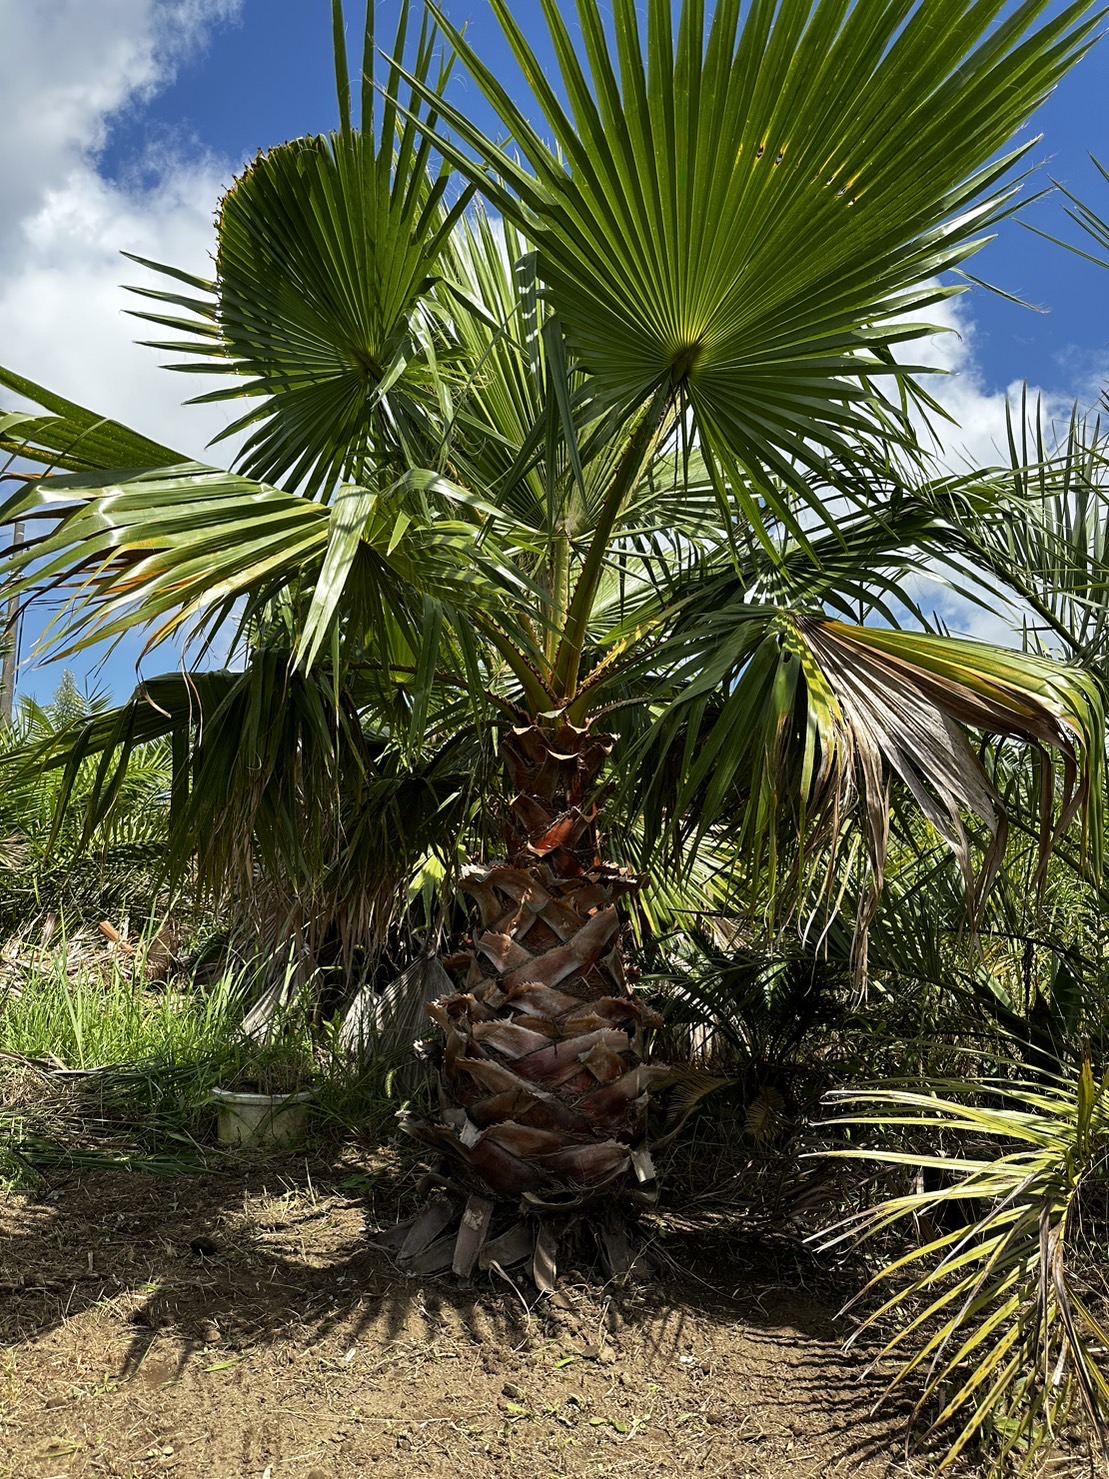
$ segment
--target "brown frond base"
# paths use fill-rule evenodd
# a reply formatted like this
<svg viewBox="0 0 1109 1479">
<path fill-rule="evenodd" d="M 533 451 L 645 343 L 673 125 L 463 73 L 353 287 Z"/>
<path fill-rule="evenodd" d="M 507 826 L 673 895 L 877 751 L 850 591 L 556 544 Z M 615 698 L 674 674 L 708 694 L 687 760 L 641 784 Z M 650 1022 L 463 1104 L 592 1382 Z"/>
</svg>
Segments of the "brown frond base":
<svg viewBox="0 0 1109 1479">
<path fill-rule="evenodd" d="M 412 1277 L 452 1276 L 466 1281 L 487 1273 L 515 1284 L 530 1282 L 540 1294 L 554 1292 L 560 1272 L 572 1267 L 578 1275 L 595 1271 L 608 1280 L 647 1274 L 648 1264 L 633 1211 L 610 1204 L 572 1207 L 559 1211 L 495 1202 L 442 1176 L 429 1176 L 426 1181 L 435 1188 L 418 1214 L 378 1237 L 377 1245 L 395 1253 L 400 1268 Z"/>
<path fill-rule="evenodd" d="M 512 793 L 505 820 L 506 860 L 464 868 L 458 884 L 473 904 L 471 933 L 451 965 L 467 967 L 461 987 L 427 1006 L 439 1033 L 427 1051 L 439 1070 L 439 1107 L 429 1119 L 401 1115 L 401 1128 L 443 1159 L 448 1179 L 399 1239 L 400 1262 L 414 1274 L 453 1273 L 466 1279 L 476 1270 L 524 1267 L 540 1291 L 554 1286 L 561 1249 L 610 1273 L 625 1272 L 630 1264 L 628 1228 L 657 1195 L 653 1149 L 673 1130 L 661 1114 L 660 1091 L 675 1088 L 675 1070 L 649 1060 L 650 1036 L 660 1019 L 627 984 L 622 957 L 620 904 L 642 886 L 638 877 L 602 860 L 598 828 L 598 778 L 614 740 L 562 722 L 549 729 L 536 725 L 517 728 L 501 744 Z"/>
</svg>

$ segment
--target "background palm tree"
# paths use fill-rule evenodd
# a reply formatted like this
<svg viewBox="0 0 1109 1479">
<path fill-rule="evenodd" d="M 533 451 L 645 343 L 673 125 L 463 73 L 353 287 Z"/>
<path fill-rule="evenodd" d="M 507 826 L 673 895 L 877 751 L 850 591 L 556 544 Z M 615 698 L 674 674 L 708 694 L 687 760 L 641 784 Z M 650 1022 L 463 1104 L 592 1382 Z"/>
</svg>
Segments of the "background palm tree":
<svg viewBox="0 0 1109 1479">
<path fill-rule="evenodd" d="M 641 903 L 644 867 L 718 891 L 702 864 L 710 847 L 730 847 L 733 898 L 761 874 L 776 909 L 812 895 L 827 908 L 856 877 L 855 962 L 860 974 L 891 835 L 910 802 L 952 847 L 976 908 L 999 868 L 1008 824 L 1001 796 L 963 731 L 986 731 L 1033 745 L 1045 778 L 1038 803 L 1040 856 L 1077 816 L 1097 852 L 1103 712 L 1095 683 L 1051 660 L 895 629 L 903 576 L 932 544 L 958 538 L 926 479 L 910 411 L 933 405 L 901 347 L 927 331 L 914 317 L 960 289 L 938 278 L 968 259 L 1012 203 L 1011 171 L 1031 144 L 1000 152 L 1094 35 L 1081 4 L 1041 23 L 1038 3 L 999 19 L 995 0 L 849 6 L 838 0 L 672 7 L 579 1 L 580 48 L 554 0 L 543 1 L 560 83 L 551 83 L 508 5 L 492 2 L 543 121 L 536 126 L 454 28 L 434 8 L 410 46 L 407 8 L 377 97 L 372 6 L 362 64 L 361 131 L 354 128 L 340 5 L 334 5 L 340 130 L 278 147 L 251 165 L 222 201 L 214 280 L 165 269 L 141 316 L 173 332 L 179 367 L 228 373 L 220 398 L 250 398 L 229 429 L 250 432 L 234 473 L 199 466 L 3 372 L 50 415 L 6 420 L 2 446 L 65 473 L 29 479 L 0 514 L 41 531 L 7 566 L 17 594 L 70 593 L 58 646 L 65 652 L 142 627 L 152 644 L 186 630 L 195 653 L 233 632 L 245 671 L 160 678 L 72 742 L 125 763 L 138 739 L 177 736 L 177 856 L 197 850 L 208 881 L 281 877 L 338 931 L 366 940 L 435 837 L 467 834 L 502 859 L 463 867 L 459 883 L 476 907 L 459 989 L 435 1002 L 444 1105 L 412 1132 L 452 1158 L 467 1207 L 456 1239 L 444 1198 L 409 1232 L 404 1251 L 421 1269 L 529 1259 L 537 1282 L 554 1277 L 556 1232 L 587 1206 L 613 1208 L 653 1196 L 652 1116 L 671 1071 L 646 1058 L 652 1012 L 626 984 L 621 943 L 628 912 L 665 911 L 673 885 Z M 448 101 L 442 36 L 510 131 L 512 150 L 497 147 Z M 612 1264 L 623 1261 L 620 1227 L 607 1213 L 593 1217 Z M 978 816 L 988 843 L 976 880 L 965 817 Z M 993 482 L 983 475 L 947 492 L 988 502 Z M 603 815 L 620 852 L 607 862 Z M 493 1223 L 502 1202 L 526 1215 Z"/>
</svg>

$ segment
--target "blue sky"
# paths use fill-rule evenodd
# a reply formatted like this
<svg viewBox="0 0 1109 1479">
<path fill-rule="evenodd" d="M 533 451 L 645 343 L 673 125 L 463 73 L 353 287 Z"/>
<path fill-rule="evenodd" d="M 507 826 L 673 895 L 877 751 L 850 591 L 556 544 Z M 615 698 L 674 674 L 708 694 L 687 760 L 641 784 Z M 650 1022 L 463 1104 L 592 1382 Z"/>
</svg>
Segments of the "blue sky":
<svg viewBox="0 0 1109 1479">
<path fill-rule="evenodd" d="M 336 123 L 334 74 L 326 0 L 245 0 L 237 21 L 219 26 L 209 46 L 181 67 L 175 80 L 142 106 L 129 108 L 114 120 L 99 166 L 107 177 L 125 181 L 144 160 L 152 136 L 176 149 L 206 149 L 234 160 L 249 159 L 256 150 L 301 134 L 326 131 Z M 971 269 L 1006 291 L 1050 312 L 1025 312 L 991 294 L 975 293 L 976 358 L 988 383 L 1007 386 L 1014 377 L 1032 377 L 1047 390 L 1067 390 L 1104 357 L 1104 341 L 1109 339 L 1109 317 L 1097 314 L 1109 281 L 1095 266 L 1061 255 L 1056 247 L 1013 224 Z M 1078 66 L 1037 117 L 1030 132 L 1045 135 L 1031 156 L 1039 169 L 1026 194 L 1049 186 L 1052 177 L 1080 196 L 1109 205 L 1109 193 L 1088 156 L 1097 154 L 1109 167 L 1109 137 L 1105 101 L 1109 93 L 1109 40 Z M 515 68 L 495 22 L 480 0 L 443 7 L 483 55 L 512 77 Z M 1023 218 L 1053 234 L 1076 238 L 1056 197 L 1027 208 Z M 473 87 L 460 76 L 455 98 L 494 131 L 497 126 Z M 397 5 L 379 4 L 378 45 L 386 50 L 394 33 Z M 353 64 L 360 44 L 361 7 L 348 0 L 348 46 Z M 538 0 L 521 0 L 516 12 L 536 18 L 528 33 L 538 41 L 544 33 Z"/>
<path fill-rule="evenodd" d="M 141 328 L 124 316 L 127 301 L 118 284 L 137 275 L 117 254 L 120 248 L 203 272 L 211 242 L 211 218 L 221 191 L 255 151 L 303 133 L 325 131 L 336 121 L 328 0 L 86 0 L 52 0 L 48 6 L 0 0 L 0 73 L 5 101 L 0 127 L 7 210 L 0 222 L 0 361 L 198 456 L 220 423 L 219 411 L 179 408 L 196 383 L 158 369 L 158 355 L 130 343 Z M 977 289 L 960 300 L 945 321 L 959 331 L 935 345 L 935 361 L 957 372 L 942 394 L 963 427 L 951 450 L 965 442 L 968 457 L 989 461 L 1003 431 L 1005 394 L 1027 379 L 1061 416 L 1075 398 L 1088 404 L 1109 374 L 1108 275 L 1011 222 L 972 266 L 976 273 L 1048 311 L 1035 313 Z M 1102 42 L 1061 87 L 1032 124 L 1044 137 L 1031 156 L 1043 166 L 1025 192 L 1048 187 L 1051 175 L 1109 214 L 1109 192 L 1087 157 L 1092 152 L 1109 161 L 1104 99 L 1109 93 L 1109 42 Z M 514 71 L 484 0 L 448 1 L 445 9 L 510 81 Z M 1045 231 L 1077 239 L 1057 196 L 1029 207 L 1025 218 Z M 105 667 L 102 680 L 121 698 L 136 678 L 134 644 Z M 19 691 L 45 697 L 57 682 L 58 668 L 27 665 Z M 515 12 L 533 37 L 543 34 L 538 0 L 520 0 Z M 379 43 L 390 42 L 397 4 L 388 0 L 379 7 Z M 474 89 L 459 77 L 454 101 L 481 114 Z M 361 18 L 354 3 L 348 6 L 352 60 L 359 53 Z M 173 661 L 169 654 L 146 659 L 142 670 L 156 673 Z M 71 663 L 82 678 L 92 664 Z"/>
</svg>

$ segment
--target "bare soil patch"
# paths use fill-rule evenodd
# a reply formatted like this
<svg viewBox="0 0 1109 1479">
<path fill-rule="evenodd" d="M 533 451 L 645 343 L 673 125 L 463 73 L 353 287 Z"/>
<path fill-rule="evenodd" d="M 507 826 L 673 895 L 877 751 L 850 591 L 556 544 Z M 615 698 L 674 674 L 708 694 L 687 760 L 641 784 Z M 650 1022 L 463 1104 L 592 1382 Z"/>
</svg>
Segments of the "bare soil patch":
<svg viewBox="0 0 1109 1479">
<path fill-rule="evenodd" d="M 705 1475 L 720 1479 L 905 1475 L 902 1415 L 868 1416 L 878 1388 L 862 1378 L 863 1357 L 844 1357 L 834 1316 L 841 1291 L 824 1287 L 801 1249 L 744 1244 L 722 1230 L 672 1227 L 663 1243 L 665 1272 L 646 1286 L 616 1288 L 572 1282 L 550 1300 L 486 1276 L 469 1288 L 407 1280 L 369 1239 L 412 1201 L 414 1178 L 399 1159 L 355 1156 L 327 1164 L 298 1160 L 241 1165 L 228 1174 L 167 1178 L 107 1171 L 53 1173 L 35 1192 L 12 1195 L 0 1208 L 0 1474 L 7 1479 L 137 1479 L 164 1473 L 183 1479 L 341 1479 L 364 1475 L 540 1478 Z"/>
</svg>

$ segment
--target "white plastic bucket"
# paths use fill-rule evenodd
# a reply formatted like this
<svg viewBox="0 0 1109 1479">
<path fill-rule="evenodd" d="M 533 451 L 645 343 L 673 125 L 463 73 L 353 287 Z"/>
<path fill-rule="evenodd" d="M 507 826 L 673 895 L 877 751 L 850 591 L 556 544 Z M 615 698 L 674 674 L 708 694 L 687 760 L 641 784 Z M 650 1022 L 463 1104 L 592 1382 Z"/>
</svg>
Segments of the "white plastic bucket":
<svg viewBox="0 0 1109 1479">
<path fill-rule="evenodd" d="M 232 1145 L 280 1146 L 294 1143 L 303 1137 L 308 1106 L 314 1096 L 311 1090 L 281 1096 L 216 1088 L 211 1091 L 211 1098 L 218 1108 L 218 1138 L 221 1143 Z"/>
</svg>

